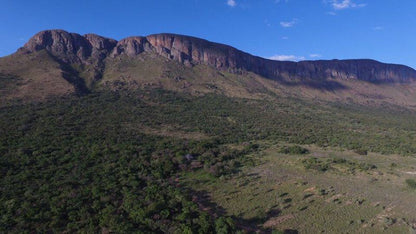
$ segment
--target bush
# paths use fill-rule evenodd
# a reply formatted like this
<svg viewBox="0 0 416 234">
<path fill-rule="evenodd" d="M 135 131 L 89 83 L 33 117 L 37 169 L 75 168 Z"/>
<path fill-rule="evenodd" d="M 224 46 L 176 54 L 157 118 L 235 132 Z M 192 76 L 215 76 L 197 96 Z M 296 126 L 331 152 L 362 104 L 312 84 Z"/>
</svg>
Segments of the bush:
<svg viewBox="0 0 416 234">
<path fill-rule="evenodd" d="M 301 147 L 297 145 L 293 145 L 295 146 L 286 146 L 282 147 L 280 151 L 279 152 L 281 153 L 295 155 L 299 155 L 308 154 L 309 152 L 309 150 L 305 148 Z"/>
<path fill-rule="evenodd" d="M 235 231 L 235 225 L 232 219 L 233 218 L 227 217 L 228 218 L 222 217 L 219 218 L 215 220 L 215 232 L 219 234 L 224 234 L 231 233 Z"/>
<path fill-rule="evenodd" d="M 322 172 L 324 172 L 330 169 L 330 167 L 329 163 L 325 162 L 322 161 L 317 158 L 313 157 L 314 158 L 310 158 L 302 160 L 302 162 L 305 168 L 308 169 L 313 169 Z"/>
<path fill-rule="evenodd" d="M 408 186 L 413 189 L 416 189 L 416 181 L 413 179 L 406 179 L 406 181 L 405 181 Z"/>
<path fill-rule="evenodd" d="M 354 150 L 354 152 L 360 155 L 367 155 L 368 153 L 368 151 L 363 149 L 358 149 Z"/>
</svg>

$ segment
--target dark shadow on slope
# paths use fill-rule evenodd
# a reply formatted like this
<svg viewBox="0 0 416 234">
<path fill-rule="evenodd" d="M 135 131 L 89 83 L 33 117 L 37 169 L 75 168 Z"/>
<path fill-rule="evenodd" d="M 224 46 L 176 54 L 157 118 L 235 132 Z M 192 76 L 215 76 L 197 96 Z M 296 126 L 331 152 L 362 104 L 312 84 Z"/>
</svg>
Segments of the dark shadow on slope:
<svg viewBox="0 0 416 234">
<path fill-rule="evenodd" d="M 277 80 L 280 84 L 293 87 L 300 86 L 305 86 L 305 87 L 314 89 L 322 91 L 330 91 L 345 90 L 349 89 L 348 87 L 336 81 L 330 80 L 299 80 L 293 81 L 281 80 Z"/>
<path fill-rule="evenodd" d="M 263 233 L 267 234 L 271 233 L 276 230 L 280 230 L 277 228 L 278 229 L 268 227 L 268 228 L 263 227 L 263 225 L 271 219 L 275 218 L 279 218 L 280 214 L 281 214 L 281 210 L 277 208 L 267 211 L 264 215 L 260 215 L 257 217 L 249 219 L 245 219 L 241 217 L 233 217 L 236 221 L 238 227 L 250 233 Z M 297 234 L 298 232 L 297 230 L 291 229 L 282 229 L 281 232 L 285 234 Z M 276 223 L 276 226 L 280 224 Z"/>
<path fill-rule="evenodd" d="M 409 84 L 413 82 L 410 80 L 400 80 L 396 81 L 391 79 L 380 80 L 374 79 L 363 80 L 365 79 L 358 79 L 361 81 L 376 85 L 385 85 L 402 84 Z"/>
<path fill-rule="evenodd" d="M 246 219 L 241 217 L 231 216 L 235 222 L 235 224 L 238 230 L 242 230 L 248 233 L 263 233 L 265 234 L 272 233 L 273 229 L 269 228 L 263 228 L 262 225 L 268 220 L 272 218 L 277 217 L 281 214 L 281 209 L 273 209 L 265 213 L 265 215 L 250 219 Z M 209 213 L 213 217 L 226 216 L 226 210 L 211 200 L 209 193 L 205 190 L 201 191 L 197 191 L 191 190 L 191 193 L 193 197 L 193 201 L 197 203 L 200 209 L 205 211 Z M 295 230 L 282 230 L 283 232 L 289 234 L 295 234 L 299 231 Z"/>
<path fill-rule="evenodd" d="M 306 81 L 305 84 L 308 87 L 315 89 L 329 91 L 345 90 L 349 88 L 346 86 L 336 81 L 332 81 L 326 80 L 324 81 Z"/>
<path fill-rule="evenodd" d="M 226 213 L 224 208 L 219 206 L 211 200 L 210 196 L 208 192 L 204 190 L 202 191 L 197 191 L 191 190 L 191 193 L 193 197 L 193 201 L 194 201 L 198 204 L 200 209 L 203 210 L 207 211 L 210 215 L 216 217 L 224 215 Z"/>
<path fill-rule="evenodd" d="M 64 79 L 74 86 L 76 94 L 80 96 L 91 93 L 87 86 L 84 79 L 83 79 L 79 76 L 79 72 L 77 71 L 72 67 L 68 64 L 62 61 L 48 52 L 51 57 L 57 62 L 58 62 L 62 71 L 62 75 Z"/>
</svg>

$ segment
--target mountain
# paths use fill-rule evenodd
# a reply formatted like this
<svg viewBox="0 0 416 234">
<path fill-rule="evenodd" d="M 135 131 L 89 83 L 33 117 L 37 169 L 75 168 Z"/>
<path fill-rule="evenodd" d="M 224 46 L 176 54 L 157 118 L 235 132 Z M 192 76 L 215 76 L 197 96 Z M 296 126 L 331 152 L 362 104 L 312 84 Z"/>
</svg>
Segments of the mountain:
<svg viewBox="0 0 416 234">
<path fill-rule="evenodd" d="M 106 88 L 115 89 L 158 88 L 195 93 L 219 92 L 225 95 L 260 98 L 271 92 L 277 94 L 329 100 L 353 100 L 357 102 L 391 102 L 402 105 L 411 106 L 416 105 L 414 87 L 416 79 L 416 71 L 408 66 L 382 63 L 367 59 L 345 60 L 327 60 L 292 62 L 270 60 L 254 56 L 229 46 L 193 37 L 173 34 L 157 34 L 144 37 L 129 37 L 118 41 L 93 34 L 81 35 L 60 30 L 48 30 L 37 33 L 21 48 L 16 53 L 0 59 L 0 73 L 2 88 L 0 92 L 3 99 L 43 99 L 49 96 L 64 95 L 72 93 L 83 94 L 98 89 Z"/>
<path fill-rule="evenodd" d="M 228 46 L 190 37 L 171 34 L 160 34 L 143 37 L 131 37 L 118 41 L 93 34 L 81 35 L 60 30 L 49 30 L 37 34 L 15 53 L 0 59 L 0 233 L 322 233 L 403 233 L 416 231 L 416 179 L 416 86 L 414 70 L 405 66 L 380 63 L 372 60 L 349 60 L 282 62 L 256 57 Z"/>
</svg>

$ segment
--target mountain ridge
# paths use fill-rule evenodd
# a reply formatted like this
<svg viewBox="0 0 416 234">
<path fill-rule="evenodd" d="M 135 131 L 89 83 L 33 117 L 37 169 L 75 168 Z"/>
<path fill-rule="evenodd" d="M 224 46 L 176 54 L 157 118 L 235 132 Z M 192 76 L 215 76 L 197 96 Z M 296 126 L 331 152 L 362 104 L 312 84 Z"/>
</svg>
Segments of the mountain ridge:
<svg viewBox="0 0 416 234">
<path fill-rule="evenodd" d="M 416 108 L 416 70 L 402 65 L 381 63 L 371 59 L 301 61 L 297 62 L 271 60 L 252 55 L 230 46 L 193 37 L 167 33 L 128 37 L 118 41 L 94 34 L 81 35 L 60 30 L 46 30 L 36 34 L 22 47 L 16 53 L 0 58 L 0 102 L 19 100 L 25 101 L 44 100 L 49 98 L 70 95 L 84 95 L 95 91 L 149 89 L 164 89 L 176 92 L 185 92 L 194 95 L 213 93 L 233 97 L 256 99 L 272 99 L 278 97 L 292 97 L 333 102 L 354 102 L 366 105 L 381 105 L 385 103 Z"/>
<path fill-rule="evenodd" d="M 313 60 L 296 62 L 271 60 L 252 55 L 227 45 L 213 42 L 194 37 L 170 33 L 154 34 L 146 36 L 127 37 L 119 41 L 94 34 L 88 34 L 82 35 L 74 33 L 69 33 L 63 30 L 45 30 L 34 35 L 19 51 L 29 53 L 45 49 L 63 62 L 94 65 L 95 69 L 99 71 L 103 69 L 102 61 L 108 57 L 116 57 L 122 55 L 133 57 L 141 53 L 152 51 L 162 56 L 179 62 L 189 66 L 197 64 L 205 64 L 221 70 L 236 72 L 243 70 L 255 73 L 269 79 L 281 80 L 308 79 L 314 80 L 337 79 L 355 79 L 377 83 L 404 83 L 416 80 L 416 71 L 409 67 L 397 64 L 388 64 L 369 59 L 327 60 Z"/>
</svg>

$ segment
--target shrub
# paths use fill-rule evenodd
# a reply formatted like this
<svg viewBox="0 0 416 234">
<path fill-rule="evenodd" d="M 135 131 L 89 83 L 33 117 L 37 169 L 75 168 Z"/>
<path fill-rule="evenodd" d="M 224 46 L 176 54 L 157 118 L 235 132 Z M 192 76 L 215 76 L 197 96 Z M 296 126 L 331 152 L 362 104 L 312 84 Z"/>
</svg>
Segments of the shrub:
<svg viewBox="0 0 416 234">
<path fill-rule="evenodd" d="M 354 152 L 360 155 L 367 155 L 368 153 L 368 151 L 363 149 L 358 149 L 354 150 Z"/>
<path fill-rule="evenodd" d="M 219 234 L 223 234 L 232 233 L 234 230 L 235 232 L 235 226 L 233 221 L 232 218 L 228 217 L 227 218 L 223 217 L 221 217 L 215 220 L 215 232 Z"/>
<path fill-rule="evenodd" d="M 305 148 L 301 147 L 297 145 L 293 145 L 295 146 L 286 146 L 281 148 L 279 152 L 281 153 L 295 155 L 299 154 L 301 155 L 310 153 L 309 152 L 309 150 Z"/>
<path fill-rule="evenodd" d="M 413 179 L 406 179 L 406 181 L 405 181 L 408 186 L 413 189 L 416 189 L 416 181 Z"/>
<path fill-rule="evenodd" d="M 308 169 L 313 169 L 322 172 L 324 172 L 330 169 L 330 167 L 329 163 L 325 162 L 322 161 L 317 158 L 313 157 L 314 158 L 310 158 L 302 160 L 302 162 L 305 168 Z"/>
</svg>

